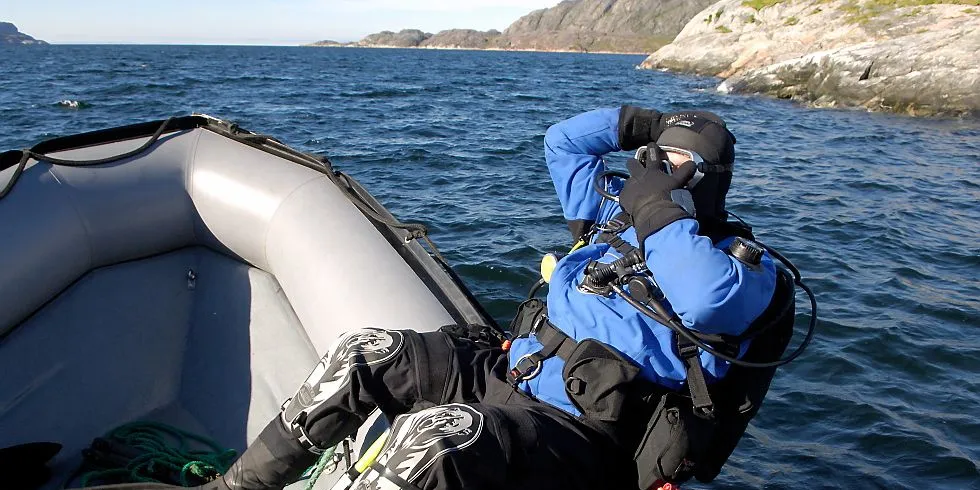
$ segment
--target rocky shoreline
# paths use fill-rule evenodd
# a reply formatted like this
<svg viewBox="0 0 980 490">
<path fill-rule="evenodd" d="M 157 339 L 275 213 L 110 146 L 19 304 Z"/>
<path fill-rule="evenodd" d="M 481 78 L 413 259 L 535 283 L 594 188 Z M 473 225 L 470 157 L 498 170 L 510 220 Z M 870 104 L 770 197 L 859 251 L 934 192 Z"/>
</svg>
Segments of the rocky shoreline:
<svg viewBox="0 0 980 490">
<path fill-rule="evenodd" d="M 551 8 L 533 11 L 517 20 L 502 32 L 495 30 L 449 29 L 434 34 L 415 29 L 406 29 L 399 32 L 385 31 L 372 34 L 354 43 L 340 43 L 332 41 L 321 41 L 311 46 L 337 46 L 501 50 L 522 51 L 605 53 L 648 54 L 670 42 L 693 15 L 716 0 L 566 0 Z"/>
<path fill-rule="evenodd" d="M 759 93 L 792 100 L 815 107 L 853 107 L 918 116 L 980 116 L 980 0 L 691 0 L 567 0 L 552 8 L 530 12 L 502 32 L 453 29 L 433 34 L 414 29 L 380 32 L 351 43 L 323 41 L 310 46 L 639 54 L 653 53 L 639 67 L 722 77 L 718 90 L 728 93 Z"/>
<path fill-rule="evenodd" d="M 0 22 L 0 45 L 44 45 L 49 44 L 44 41 L 38 40 L 26 34 L 20 32 L 14 24 L 6 22 Z"/>
<path fill-rule="evenodd" d="M 648 56 L 650 52 L 646 51 L 627 52 L 621 51 L 586 51 L 570 49 L 565 50 L 561 49 L 506 48 L 496 47 L 486 47 L 482 48 L 461 46 L 409 46 L 387 45 L 380 44 L 372 45 L 360 45 L 356 43 L 343 43 L 337 42 L 331 43 L 322 41 L 315 43 L 301 45 L 301 47 L 324 48 L 379 49 L 437 50 L 452 51 L 485 51 L 508 52 L 527 52 L 550 53 L 626 55 Z"/>
<path fill-rule="evenodd" d="M 818 107 L 854 107 L 919 116 L 980 116 L 980 9 L 978 1 L 940 4 L 911 0 L 723 0 L 698 13 L 671 43 L 651 55 L 640 67 L 725 77 L 718 89 L 723 92 L 768 94 Z"/>
</svg>

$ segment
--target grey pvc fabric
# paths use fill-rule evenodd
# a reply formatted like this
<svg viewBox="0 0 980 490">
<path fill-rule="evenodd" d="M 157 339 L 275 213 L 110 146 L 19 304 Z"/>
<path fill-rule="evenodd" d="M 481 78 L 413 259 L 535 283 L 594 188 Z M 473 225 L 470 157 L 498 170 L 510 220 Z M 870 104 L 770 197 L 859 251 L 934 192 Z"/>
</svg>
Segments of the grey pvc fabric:
<svg viewBox="0 0 980 490">
<path fill-rule="evenodd" d="M 453 322 L 450 314 L 401 256 L 331 181 L 318 172 L 203 129 L 165 135 L 151 150 L 134 159 L 92 168 L 73 168 L 33 162 L 0 206 L 0 331 L 0 435 L 0 447 L 38 441 L 59 442 L 65 447 L 53 463 L 57 476 L 67 476 L 80 462 L 80 451 L 99 436 L 128 421 L 149 420 L 164 422 L 214 439 L 227 447 L 243 450 L 297 388 L 332 341 L 344 331 L 369 326 L 427 331 Z M 146 141 L 132 140 L 58 153 L 58 158 L 89 159 L 123 153 Z"/>
</svg>

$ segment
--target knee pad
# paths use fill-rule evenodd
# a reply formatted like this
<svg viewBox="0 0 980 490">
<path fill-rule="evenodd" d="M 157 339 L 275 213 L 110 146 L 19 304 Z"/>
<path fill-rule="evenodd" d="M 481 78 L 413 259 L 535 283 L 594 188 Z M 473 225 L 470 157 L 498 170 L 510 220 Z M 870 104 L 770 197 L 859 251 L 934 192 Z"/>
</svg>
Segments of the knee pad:
<svg viewBox="0 0 980 490">
<path fill-rule="evenodd" d="M 404 346 L 404 335 L 398 331 L 375 328 L 364 328 L 345 333 L 331 346 L 296 393 L 284 402 L 281 415 L 284 425 L 296 435 L 306 445 L 316 453 L 316 445 L 311 441 L 306 433 L 305 427 L 309 414 L 315 410 L 348 385 L 350 381 L 351 374 L 357 367 L 384 364 L 394 359 Z"/>
<path fill-rule="evenodd" d="M 379 479 L 389 480 L 400 488 L 413 488 L 425 471 L 438 464 L 441 458 L 449 459 L 457 452 L 474 444 L 483 432 L 484 424 L 484 415 L 469 405 L 459 404 L 448 404 L 397 417 L 392 424 L 389 437 L 376 462 L 353 485 L 352 490 L 373 488 Z"/>
</svg>

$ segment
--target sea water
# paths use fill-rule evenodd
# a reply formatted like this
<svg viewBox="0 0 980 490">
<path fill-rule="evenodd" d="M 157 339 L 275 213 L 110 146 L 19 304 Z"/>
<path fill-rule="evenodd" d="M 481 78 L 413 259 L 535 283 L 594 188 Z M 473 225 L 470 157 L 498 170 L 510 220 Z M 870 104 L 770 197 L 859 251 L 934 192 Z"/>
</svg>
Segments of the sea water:
<svg viewBox="0 0 980 490">
<path fill-rule="evenodd" d="M 818 296 L 820 311 L 817 338 L 802 358 L 779 371 L 765 404 L 713 488 L 980 488 L 980 122 L 973 120 L 922 119 L 852 110 L 818 110 L 764 97 L 724 95 L 714 90 L 721 80 L 634 69 L 643 56 L 416 50 L 150 46 L 43 46 L 0 50 L 0 150 L 24 148 L 46 138 L 197 112 L 227 119 L 301 149 L 329 156 L 337 167 L 355 176 L 401 220 L 428 224 L 433 239 L 470 288 L 498 321 L 506 323 L 536 277 L 541 254 L 567 248 L 570 240 L 543 158 L 542 138 L 548 126 L 583 111 L 628 103 L 668 110 L 696 108 L 721 113 L 737 137 L 737 166 L 728 207 L 755 225 L 756 235 L 794 260 Z M 801 300 L 797 325 L 802 328 L 810 314 Z"/>
</svg>

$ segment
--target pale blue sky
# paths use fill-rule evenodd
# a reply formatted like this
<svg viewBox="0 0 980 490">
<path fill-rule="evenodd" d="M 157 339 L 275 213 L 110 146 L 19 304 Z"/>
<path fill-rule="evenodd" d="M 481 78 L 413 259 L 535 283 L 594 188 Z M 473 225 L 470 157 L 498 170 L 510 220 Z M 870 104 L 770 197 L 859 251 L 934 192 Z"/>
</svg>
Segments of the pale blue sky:
<svg viewBox="0 0 980 490">
<path fill-rule="evenodd" d="M 325 39 L 351 42 L 376 31 L 418 28 L 430 32 L 451 28 L 495 29 L 502 30 L 519 17 L 535 9 L 553 6 L 560 0 L 225 0 L 169 0 L 165 1 L 137 0 L 0 0 L 0 21 L 14 22 L 21 31 L 52 43 L 152 43 L 233 44 L 299 44 Z"/>
</svg>

